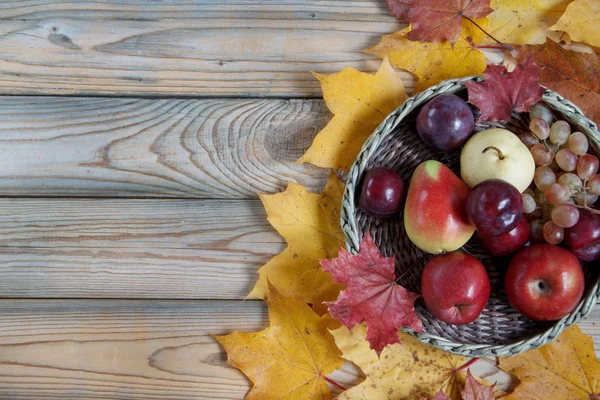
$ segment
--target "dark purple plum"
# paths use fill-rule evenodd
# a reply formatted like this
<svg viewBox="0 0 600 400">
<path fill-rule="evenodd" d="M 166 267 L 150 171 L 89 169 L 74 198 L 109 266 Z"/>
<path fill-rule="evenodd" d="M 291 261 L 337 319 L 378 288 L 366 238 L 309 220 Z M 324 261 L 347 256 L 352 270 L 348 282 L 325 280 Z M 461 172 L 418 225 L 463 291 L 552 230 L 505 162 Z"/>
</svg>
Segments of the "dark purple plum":
<svg viewBox="0 0 600 400">
<path fill-rule="evenodd" d="M 466 142 L 473 132 L 474 122 L 474 117 L 471 109 L 465 101 L 456 95 L 450 94 L 441 94 L 430 101 L 419 111 L 416 121 L 416 128 L 419 135 L 424 142 L 436 149 L 446 151 L 453 150 Z"/>
<path fill-rule="evenodd" d="M 466 210 L 469 221 L 474 224 L 480 235 L 489 236 L 502 235 L 512 230 L 519 222 L 523 214 L 523 203 L 521 193 L 512 185 L 502 180 L 492 179 L 481 182 L 474 187 L 466 200 Z"/>
<path fill-rule="evenodd" d="M 367 172 L 362 187 L 359 202 L 360 209 L 367 214 L 375 217 L 384 218 L 390 217 L 398 213 L 402 208 L 405 191 L 405 186 L 401 176 L 397 172 L 392 169 L 381 167 L 377 167 Z"/>
<path fill-rule="evenodd" d="M 600 215 L 591 212 L 587 210 L 581 209 L 578 222 L 572 227 L 565 230 L 565 237 L 567 246 L 570 251 L 574 253 L 577 258 L 584 261 L 591 261 L 600 258 Z"/>
</svg>

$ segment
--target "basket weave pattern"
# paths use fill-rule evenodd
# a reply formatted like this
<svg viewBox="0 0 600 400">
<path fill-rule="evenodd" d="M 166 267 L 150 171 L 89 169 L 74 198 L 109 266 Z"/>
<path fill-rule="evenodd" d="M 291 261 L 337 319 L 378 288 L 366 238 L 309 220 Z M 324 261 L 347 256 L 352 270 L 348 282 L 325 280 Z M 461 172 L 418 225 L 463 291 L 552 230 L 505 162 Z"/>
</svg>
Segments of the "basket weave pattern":
<svg viewBox="0 0 600 400">
<path fill-rule="evenodd" d="M 369 231 L 384 256 L 395 256 L 398 283 L 414 292 L 420 293 L 421 274 L 426 262 L 433 256 L 420 250 L 408 239 L 402 223 L 402 215 L 384 220 L 370 217 L 359 210 L 357 198 L 364 173 L 374 167 L 383 166 L 392 168 L 399 172 L 407 184 L 417 164 L 429 159 L 436 159 L 447 165 L 459 176 L 459 164 L 460 150 L 449 152 L 438 152 L 423 143 L 414 129 L 416 115 L 421 106 L 439 94 L 445 93 L 466 94 L 463 82 L 482 79 L 477 77 L 468 77 L 444 82 L 412 97 L 387 117 L 366 142 L 348 174 L 342 206 L 341 225 L 346 237 L 346 248 L 352 253 L 357 253 L 363 234 Z M 457 326 L 442 322 L 429 313 L 420 299 L 415 306 L 423 322 L 424 333 L 408 332 L 422 342 L 453 353 L 473 357 L 488 355 L 513 355 L 541 346 L 557 337 L 563 330 L 588 314 L 600 297 L 600 266 L 587 268 L 586 279 L 586 290 L 581 301 L 571 313 L 557 322 L 535 322 L 524 317 L 509 305 L 503 287 L 504 274 L 510 258 L 492 256 L 480 247 L 476 239 L 472 238 L 461 250 L 477 257 L 485 266 L 491 281 L 492 291 L 487 306 L 478 319 L 469 324 Z M 591 147 L 597 155 L 600 149 L 600 135 L 595 124 L 585 117 L 578 107 L 554 92 L 546 91 L 542 100 L 548 104 L 559 118 L 567 120 L 588 136 Z M 514 131 L 526 130 L 526 122 L 515 112 L 510 123 L 477 124 L 475 129 L 479 131 L 494 127 L 504 127 Z"/>
</svg>

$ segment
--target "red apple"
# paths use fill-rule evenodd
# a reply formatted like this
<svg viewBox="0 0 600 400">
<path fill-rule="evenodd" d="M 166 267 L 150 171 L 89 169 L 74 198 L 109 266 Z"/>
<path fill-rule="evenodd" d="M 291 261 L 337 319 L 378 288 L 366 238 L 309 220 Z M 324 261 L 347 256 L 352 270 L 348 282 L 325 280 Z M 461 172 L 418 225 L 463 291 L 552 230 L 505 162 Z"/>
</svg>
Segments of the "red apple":
<svg viewBox="0 0 600 400">
<path fill-rule="evenodd" d="M 580 260 L 591 261 L 600 258 L 600 215 L 591 212 L 583 209 L 580 212 L 580 217 L 577 223 L 571 228 L 565 229 L 565 237 L 567 246 Z"/>
<path fill-rule="evenodd" d="M 521 313 L 527 317 L 534 320 L 550 321 L 560 319 L 572 311 L 580 300 L 584 290 L 584 275 L 580 264 L 574 254 L 563 248 L 548 244 L 535 244 L 522 250 L 514 256 L 509 265 L 505 279 L 505 288 L 510 304 Z"/>
<path fill-rule="evenodd" d="M 491 254 L 496 256 L 507 255 L 512 253 L 522 248 L 527 242 L 530 236 L 530 226 L 526 217 L 523 215 L 515 228 L 505 234 L 493 236 L 485 236 L 478 232 L 478 237 L 480 241 Z"/>
<path fill-rule="evenodd" d="M 452 252 L 445 254 L 439 255 L 431 259 L 424 268 L 421 281 L 421 289 L 423 298 L 428 309 L 435 317 L 445 322 L 456 325 L 465 324 L 473 321 L 480 315 L 486 304 L 490 294 L 490 283 L 486 270 L 479 260 L 468 254 L 457 252 Z"/>
</svg>

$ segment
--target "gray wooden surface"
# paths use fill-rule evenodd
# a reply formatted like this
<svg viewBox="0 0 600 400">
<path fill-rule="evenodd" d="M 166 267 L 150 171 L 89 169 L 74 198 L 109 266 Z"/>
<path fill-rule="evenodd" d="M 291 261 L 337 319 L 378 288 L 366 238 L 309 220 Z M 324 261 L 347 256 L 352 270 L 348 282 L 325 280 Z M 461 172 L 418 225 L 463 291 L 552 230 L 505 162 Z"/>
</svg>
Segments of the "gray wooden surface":
<svg viewBox="0 0 600 400">
<path fill-rule="evenodd" d="M 308 72 L 333 73 L 349 65 L 364 71 L 375 71 L 380 62 L 361 51 L 404 26 L 388 14 L 384 0 L 175 0 L 167 2 L 124 0 L 90 1 L 26 0 L 0 2 L 0 316 L 0 399 L 241 399 L 251 385 L 240 372 L 225 365 L 225 355 L 209 335 L 241 330 L 260 330 L 267 326 L 266 310 L 260 301 L 242 301 L 257 279 L 257 269 L 286 247 L 282 238 L 270 227 L 257 194 L 281 192 L 290 180 L 316 191 L 322 189 L 329 172 L 295 162 L 330 116 L 320 97 L 319 83 Z M 581 324 L 600 350 L 600 311 Z M 357 370 L 347 364 L 334 378 L 349 386 L 362 380 Z M 415 86 L 410 74 L 399 72 L 407 89 Z"/>
</svg>

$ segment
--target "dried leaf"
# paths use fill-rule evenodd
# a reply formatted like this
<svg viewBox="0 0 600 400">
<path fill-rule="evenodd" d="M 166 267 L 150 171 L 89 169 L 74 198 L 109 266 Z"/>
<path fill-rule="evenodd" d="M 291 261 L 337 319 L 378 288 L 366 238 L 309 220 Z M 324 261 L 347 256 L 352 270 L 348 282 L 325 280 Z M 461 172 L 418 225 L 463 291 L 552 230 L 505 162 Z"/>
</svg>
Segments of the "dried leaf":
<svg viewBox="0 0 600 400">
<path fill-rule="evenodd" d="M 520 112 L 527 112 L 531 106 L 540 100 L 546 90 L 538 84 L 542 70 L 535 64 L 533 57 L 529 57 L 521 64 L 517 65 L 513 72 L 509 73 L 504 66 L 494 65 L 488 65 L 483 75 L 485 79 L 483 83 L 471 82 L 464 83 L 468 90 L 469 102 L 477 106 L 482 111 L 478 122 L 493 121 L 509 121 L 513 110 Z"/>
<path fill-rule="evenodd" d="M 245 400 L 292 399 L 330 399 L 330 391 L 323 377 L 340 367 L 344 362 L 328 329 L 330 316 L 320 317 L 307 306 L 303 300 L 284 297 L 271 286 L 270 291 L 266 297 L 269 313 L 270 327 L 260 332 L 253 333 L 245 332 L 236 332 L 223 336 L 215 336 L 216 340 L 224 347 L 228 355 L 227 363 L 239 369 L 255 384 Z"/>
<path fill-rule="evenodd" d="M 385 117 L 402 104 L 407 97 L 402 81 L 387 60 L 384 60 L 378 72 L 374 74 L 363 73 L 351 68 L 346 68 L 341 72 L 329 76 L 314 74 L 321 83 L 324 99 L 328 107 L 335 115 L 325 128 L 317 135 L 308 151 L 299 159 L 297 163 L 309 163 L 325 168 L 341 169 L 348 171 L 366 140 Z"/>
<path fill-rule="evenodd" d="M 554 341 L 538 349 L 528 351 L 520 355 L 500 359 L 499 368 L 511 374 L 516 375 L 520 382 L 515 391 L 503 399 L 510 400 L 563 399 L 576 400 L 588 400 L 600 398 L 600 363 L 595 355 L 592 338 L 582 333 L 577 326 L 572 326 L 566 330 Z"/>
<path fill-rule="evenodd" d="M 494 390 L 496 385 L 487 386 L 477 381 L 470 372 L 470 369 L 467 373 L 465 387 L 461 393 L 462 397 L 462 400 L 495 400 Z"/>
<path fill-rule="evenodd" d="M 419 41 L 434 42 L 447 40 L 454 43 L 461 33 L 461 25 L 463 20 L 483 18 L 493 11 L 490 7 L 490 0 L 430 0 L 426 1 L 412 0 L 387 0 L 390 9 L 394 15 L 407 20 L 411 23 L 412 29 L 407 35 L 410 40 Z"/>
<path fill-rule="evenodd" d="M 382 256 L 368 232 L 360 243 L 360 252 L 354 256 L 343 248 L 340 248 L 338 257 L 334 259 L 321 261 L 324 271 L 329 272 L 333 277 L 335 282 L 342 283 L 348 287 L 340 293 L 336 302 L 328 304 L 331 315 L 350 329 L 364 320 L 368 326 L 367 339 L 372 347 L 379 355 L 384 347 L 390 344 L 400 342 L 398 333 L 399 327 L 407 327 L 415 331 L 422 332 L 422 323 L 415 311 L 414 304 L 419 295 L 413 293 L 396 283 L 394 257 L 386 258 Z"/>
<path fill-rule="evenodd" d="M 381 42 L 373 48 L 366 50 L 367 53 L 376 55 L 382 58 L 387 56 L 393 65 L 406 70 L 416 75 L 418 79 L 415 92 L 421 91 L 444 80 L 482 74 L 486 66 L 485 56 L 473 45 L 484 35 L 471 24 L 467 22 L 463 27 L 461 34 L 453 47 L 448 41 L 431 43 L 414 41 L 409 40 L 407 36 L 408 28 L 396 33 L 384 36 Z M 478 24 L 485 25 L 484 21 L 478 20 Z"/>
<path fill-rule="evenodd" d="M 421 343 L 406 333 L 400 332 L 402 344 L 394 344 L 386 347 L 379 358 L 374 350 L 369 349 L 369 344 L 365 339 L 367 326 L 363 323 L 355 326 L 351 332 L 344 326 L 332 331 L 337 346 L 343 352 L 343 357 L 360 367 L 366 376 L 366 380 L 360 384 L 342 393 L 337 399 L 344 400 L 384 399 L 395 400 L 417 400 L 434 397 L 440 389 L 452 400 L 460 400 L 465 380 L 465 373 L 457 371 L 468 359 L 461 356 L 454 355 Z"/>
<path fill-rule="evenodd" d="M 572 40 L 588 43 L 593 46 L 600 46 L 600 2 L 597 0 L 576 0 L 568 6 L 565 12 L 560 18 L 557 23 L 550 28 L 552 30 L 562 31 L 567 32 Z"/>
<path fill-rule="evenodd" d="M 432 400 L 451 400 L 447 395 L 440 390 Z M 428 400 L 428 399 L 424 397 L 420 399 L 423 400 Z"/>
<path fill-rule="evenodd" d="M 596 122 L 600 124 L 600 58 L 598 54 L 586 54 L 564 49 L 558 44 L 549 39 L 544 45 L 528 46 L 517 46 L 513 53 L 520 63 L 532 54 L 537 65 L 543 69 L 540 79 L 540 84 L 559 93 L 572 101 L 582 109 L 586 116 Z"/>
<path fill-rule="evenodd" d="M 301 186 L 290 182 L 285 192 L 271 195 L 261 195 L 260 197 L 267 212 L 269 222 L 286 239 L 288 246 L 282 253 L 276 256 L 259 270 L 259 279 L 249 296 L 263 298 L 268 291 L 267 279 L 282 293 L 287 296 L 296 296 L 319 307 L 323 302 L 334 300 L 343 286 L 335 284 L 330 275 L 321 269 L 319 260 L 337 256 L 338 248 L 346 242 L 340 224 L 340 209 L 344 185 L 333 173 L 322 195 L 311 193 Z"/>
<path fill-rule="evenodd" d="M 492 36 L 501 42 L 519 45 L 526 44 L 541 44 L 545 42 L 548 29 L 557 22 L 566 9 L 568 5 L 572 0 L 491 0 L 491 6 L 495 11 L 487 17 L 488 21 L 487 30 Z M 485 39 L 486 42 L 492 43 L 491 40 Z"/>
<path fill-rule="evenodd" d="M 385 0 L 393 15 L 394 15 L 398 18 L 403 19 L 408 19 L 408 13 L 411 7 L 412 0 Z"/>
</svg>

